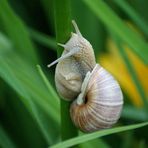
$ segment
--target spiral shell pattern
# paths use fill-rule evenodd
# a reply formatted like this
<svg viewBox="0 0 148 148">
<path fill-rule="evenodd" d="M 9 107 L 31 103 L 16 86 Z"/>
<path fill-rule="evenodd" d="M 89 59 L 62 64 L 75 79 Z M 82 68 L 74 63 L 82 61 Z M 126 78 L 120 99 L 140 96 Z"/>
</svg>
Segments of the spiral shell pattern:
<svg viewBox="0 0 148 148">
<path fill-rule="evenodd" d="M 87 92 L 83 99 L 83 103 L 82 104 L 78 104 L 76 99 L 72 104 L 70 110 L 71 118 L 74 123 L 81 131 L 86 132 L 91 132 L 102 129 L 111 127 L 112 125 L 116 123 L 120 116 L 122 108 L 123 102 L 123 96 L 120 87 L 118 83 L 109 72 L 108 72 L 102 67 L 98 64 L 96 64 L 96 65 L 92 72 L 91 71 L 91 76 L 86 89 L 86 93 Z"/>
</svg>

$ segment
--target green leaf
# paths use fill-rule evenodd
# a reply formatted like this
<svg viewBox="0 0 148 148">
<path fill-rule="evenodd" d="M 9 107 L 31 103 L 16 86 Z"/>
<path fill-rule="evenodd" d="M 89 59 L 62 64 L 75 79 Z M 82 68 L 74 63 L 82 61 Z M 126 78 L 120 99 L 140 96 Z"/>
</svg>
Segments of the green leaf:
<svg viewBox="0 0 148 148">
<path fill-rule="evenodd" d="M 55 21 L 56 37 L 56 41 L 59 43 L 64 43 L 70 38 L 71 32 L 71 9 L 70 0 L 56 0 L 54 1 L 55 15 Z M 71 118 L 70 117 L 69 110 L 71 103 L 71 102 L 66 101 L 62 99 L 60 100 L 61 110 L 61 136 L 62 140 L 68 139 L 72 137 L 74 137 L 79 134 L 78 133 L 76 128 L 72 122 Z M 64 49 L 58 46 L 57 53 L 59 57 Z"/>
<path fill-rule="evenodd" d="M 49 89 L 49 91 L 48 91 L 38 74 L 36 70 L 36 69 L 35 65 L 25 60 L 23 56 L 22 58 L 21 55 L 17 55 L 12 49 L 8 52 L 7 53 L 2 55 L 1 53 L 4 49 L 8 50 L 6 45 L 5 48 L 1 50 L 1 47 L 0 50 L 0 61 L 0 77 L 10 85 L 17 93 L 20 97 L 21 100 L 25 105 L 28 110 L 32 115 L 33 117 L 37 122 L 42 132 L 48 143 L 52 143 L 58 139 L 55 138 L 58 138 L 59 134 L 59 105 L 59 101 L 58 97 L 54 97 L 57 95 L 53 95 L 53 88 L 51 94 Z M 54 128 L 54 131 L 52 135 L 50 131 L 53 131 Z M 46 115 L 45 117 L 44 113 L 45 111 Z M 49 122 L 51 123 L 53 124 L 49 124 Z M 1 41 L 0 44 L 1 46 Z"/>
<path fill-rule="evenodd" d="M 59 98 L 57 94 L 55 92 L 48 80 L 40 66 L 41 65 L 37 65 L 37 68 L 39 73 L 47 87 L 49 91 L 52 95 L 55 99 L 56 98 L 57 101 Z"/>
<path fill-rule="evenodd" d="M 37 55 L 34 48 L 29 36 L 29 34 L 25 25 L 13 11 L 9 5 L 7 1 L 8 0 L 1 0 L 0 3 L 0 25 L 1 23 L 3 27 L 6 33 L 7 33 L 15 47 L 17 47 L 14 49 L 23 54 L 27 56 L 25 57 L 36 62 L 38 61 Z"/>
<path fill-rule="evenodd" d="M 83 0 L 92 11 L 94 13 L 95 13 L 98 18 L 99 19 L 105 24 L 107 28 L 111 30 L 122 39 L 123 42 L 127 43 L 136 54 L 142 59 L 144 63 L 148 64 L 148 45 L 142 37 L 137 34 L 137 33 L 132 30 L 126 25 L 125 24 L 116 14 L 104 1 L 100 0 L 91 0 L 93 1 L 87 0 Z"/>
<path fill-rule="evenodd" d="M 148 117 L 147 118 L 147 114 L 143 108 L 136 108 L 132 106 L 126 105 L 125 105 L 123 109 L 121 117 L 122 115 L 123 118 L 139 121 L 147 121 Z"/>
<path fill-rule="evenodd" d="M 16 147 L 13 142 L 12 142 L 10 138 L 5 131 L 1 125 L 0 126 L 0 147 L 5 148 L 15 148 Z"/>
<path fill-rule="evenodd" d="M 147 126 L 148 124 L 148 122 L 144 122 L 144 123 L 135 124 L 126 126 L 120 127 L 109 129 L 104 130 L 95 132 L 94 133 L 86 134 L 85 135 L 70 139 L 71 140 L 67 140 L 58 144 L 51 146 L 51 148 L 64 148 L 73 146 L 87 141 L 102 137 L 108 135 L 121 132 L 130 130 L 138 128 L 145 126 Z"/>
<path fill-rule="evenodd" d="M 102 139 L 95 139 L 81 144 L 78 146 L 81 148 L 88 148 L 92 147 L 97 148 L 98 147 L 105 148 L 109 148 L 109 144 L 108 146 Z"/>
<path fill-rule="evenodd" d="M 56 129 L 54 128 L 57 128 L 57 123 L 50 118 L 47 114 L 48 113 L 45 113 L 43 109 L 38 106 L 40 105 L 35 104 L 31 99 L 30 101 L 31 108 L 32 110 L 32 114 L 34 118 L 38 124 L 45 139 L 46 139 L 47 143 L 51 145 L 52 144 L 58 141 L 59 141 L 59 129 L 54 130 Z M 50 124 L 49 122 L 50 120 Z"/>
<path fill-rule="evenodd" d="M 137 91 L 141 97 L 141 99 L 142 99 L 145 111 L 148 113 L 148 102 L 147 97 L 145 93 L 144 89 L 141 83 L 135 70 L 133 66 L 133 65 L 129 59 L 127 54 L 124 48 L 123 49 L 123 44 L 120 40 L 120 39 L 115 36 L 117 35 L 115 35 L 111 32 L 113 39 L 115 42 L 119 51 L 119 53 L 121 56 L 126 66 L 129 73 L 130 74 L 134 84 L 135 84 L 135 86 L 137 90 Z"/>
<path fill-rule="evenodd" d="M 10 41 L 0 32 L 0 47 L 2 55 L 4 53 L 6 53 L 12 50 L 12 45 Z"/>
<path fill-rule="evenodd" d="M 135 8 L 131 8 L 133 7 L 129 5 L 128 2 L 127 2 L 124 0 L 114 0 L 114 1 L 120 8 L 124 10 L 124 12 L 128 14 L 128 15 L 133 21 L 134 23 L 135 21 L 135 25 L 136 23 L 138 27 L 142 30 L 144 34 L 148 36 L 148 26 L 147 28 L 148 24 L 143 20 L 145 19 L 141 19 L 143 18 L 133 9 Z"/>
<path fill-rule="evenodd" d="M 35 71 L 35 66 L 31 65 L 31 62 L 30 64 L 24 63 L 20 57 L 18 56 L 16 56 L 11 53 L 8 57 L 8 54 L 7 57 L 0 58 L 0 75 L 14 88 L 17 89 L 17 92 L 24 96 L 23 97 L 33 96 L 34 100 L 41 106 L 57 121 L 58 117 L 57 110 L 58 112 L 59 106 L 58 108 L 59 102 L 59 100 L 50 94 L 47 90 L 45 86 L 37 74 L 37 71 Z M 54 98 L 54 103 L 53 101 Z M 50 107 L 48 106 L 51 105 Z M 17 64 L 17 68 L 16 66 Z M 16 82 L 16 86 L 15 84 Z M 11 62 L 12 61 L 14 62 Z M 38 87 L 39 86 L 41 87 Z"/>
<path fill-rule="evenodd" d="M 52 0 L 40 0 L 40 2 L 43 8 L 46 18 L 47 21 L 51 30 L 54 30 L 53 25 L 54 27 L 54 9 L 55 11 L 53 3 L 55 2 Z"/>
<path fill-rule="evenodd" d="M 56 47 L 57 47 L 55 39 L 54 39 L 47 35 L 32 29 L 29 29 L 30 36 L 37 42 L 55 51 Z"/>
</svg>

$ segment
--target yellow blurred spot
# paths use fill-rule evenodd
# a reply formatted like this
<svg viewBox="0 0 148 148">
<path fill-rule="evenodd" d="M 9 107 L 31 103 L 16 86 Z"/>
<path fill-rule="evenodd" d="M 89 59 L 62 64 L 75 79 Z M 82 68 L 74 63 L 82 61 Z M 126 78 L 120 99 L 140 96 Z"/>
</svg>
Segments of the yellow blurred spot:
<svg viewBox="0 0 148 148">
<path fill-rule="evenodd" d="M 102 54 L 99 59 L 99 63 L 105 68 L 112 73 L 119 82 L 122 88 L 130 98 L 134 105 L 138 107 L 142 106 L 142 100 L 131 78 L 131 74 L 129 74 L 127 69 L 122 58 L 118 52 L 118 50 L 116 46 L 112 40 L 110 39 L 108 39 L 107 44 L 107 48 L 109 49 L 110 53 Z M 126 52 L 135 70 L 142 85 L 144 89 L 147 96 L 148 96 L 148 67 L 142 63 L 142 61 L 127 47 L 125 47 Z"/>
</svg>

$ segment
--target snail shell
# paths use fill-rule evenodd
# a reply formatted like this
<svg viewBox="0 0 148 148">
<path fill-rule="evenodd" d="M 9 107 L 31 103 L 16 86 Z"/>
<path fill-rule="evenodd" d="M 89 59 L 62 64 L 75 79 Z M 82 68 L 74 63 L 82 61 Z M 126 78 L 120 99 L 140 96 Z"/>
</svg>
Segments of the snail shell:
<svg viewBox="0 0 148 148">
<path fill-rule="evenodd" d="M 68 40 L 66 44 L 57 44 L 64 47 L 64 50 L 61 57 L 49 65 L 47 66 L 49 67 L 53 65 L 58 62 L 57 67 L 56 65 L 55 80 L 57 90 L 61 97 L 67 100 L 72 100 L 76 98 L 79 94 L 81 89 L 81 86 L 87 72 L 92 70 L 95 66 L 96 62 L 95 63 L 95 58 L 93 49 L 91 45 L 81 34 L 78 28 L 78 27 L 74 21 L 72 21 L 74 27 L 76 31 L 76 33 L 72 33 L 72 35 L 70 39 Z"/>
<path fill-rule="evenodd" d="M 123 102 L 123 98 L 121 90 L 119 85 L 117 81 L 112 77 L 110 73 L 109 73 L 103 68 L 98 64 L 97 63 L 93 70 L 89 75 L 87 79 L 85 79 L 82 85 L 82 89 L 80 94 L 77 98 L 72 104 L 70 108 L 70 112 L 71 118 L 76 127 L 78 127 L 81 131 L 86 132 L 91 132 L 102 129 L 111 127 L 119 119 L 122 108 Z"/>
</svg>

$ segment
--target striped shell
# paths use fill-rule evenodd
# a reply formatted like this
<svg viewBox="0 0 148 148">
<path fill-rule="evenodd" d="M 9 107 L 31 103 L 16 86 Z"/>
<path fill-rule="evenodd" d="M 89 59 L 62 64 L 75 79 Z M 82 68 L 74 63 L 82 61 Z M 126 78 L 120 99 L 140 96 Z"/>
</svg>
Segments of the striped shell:
<svg viewBox="0 0 148 148">
<path fill-rule="evenodd" d="M 123 102 L 123 96 L 120 87 L 118 83 L 113 77 L 110 73 L 109 73 L 103 68 L 100 65 L 96 64 L 96 65 L 91 73 L 91 75 L 88 83 L 86 89 L 86 93 L 84 97 L 83 96 L 82 101 L 83 102 L 79 103 L 77 98 L 72 104 L 70 110 L 71 118 L 74 123 L 81 131 L 86 132 L 91 132 L 102 129 L 111 127 L 112 125 L 116 123 L 120 116 L 122 108 Z"/>
</svg>

